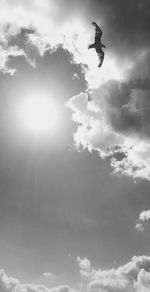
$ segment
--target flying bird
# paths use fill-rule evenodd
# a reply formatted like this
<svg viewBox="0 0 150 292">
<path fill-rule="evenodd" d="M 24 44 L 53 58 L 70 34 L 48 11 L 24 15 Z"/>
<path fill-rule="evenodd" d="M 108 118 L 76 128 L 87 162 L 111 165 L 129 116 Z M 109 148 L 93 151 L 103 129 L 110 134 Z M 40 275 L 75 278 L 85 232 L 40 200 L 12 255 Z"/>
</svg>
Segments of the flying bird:
<svg viewBox="0 0 150 292">
<path fill-rule="evenodd" d="M 96 23 L 97 22 L 93 22 L 91 23 L 95 28 L 95 41 L 94 43 L 89 45 L 88 47 L 89 49 L 94 48 L 95 48 L 96 52 L 97 52 L 100 62 L 98 66 L 99 67 L 101 67 L 104 59 L 104 53 L 102 49 L 102 48 L 106 48 L 106 46 L 105 45 L 101 43 L 102 30 L 100 28 Z"/>
</svg>

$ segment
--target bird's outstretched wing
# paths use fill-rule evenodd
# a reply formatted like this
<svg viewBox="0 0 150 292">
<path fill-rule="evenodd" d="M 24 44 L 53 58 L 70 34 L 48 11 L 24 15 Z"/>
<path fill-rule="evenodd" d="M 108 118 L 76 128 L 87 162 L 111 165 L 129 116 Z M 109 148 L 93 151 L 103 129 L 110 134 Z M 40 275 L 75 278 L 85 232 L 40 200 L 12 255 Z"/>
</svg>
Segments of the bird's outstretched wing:
<svg viewBox="0 0 150 292">
<path fill-rule="evenodd" d="M 98 67 L 101 67 L 104 59 L 104 53 L 101 49 L 101 51 L 97 52 L 99 60 L 100 61 Z"/>
<path fill-rule="evenodd" d="M 97 26 L 96 22 L 92 22 L 91 24 L 95 27 L 95 43 L 97 43 L 101 42 L 102 31 L 98 25 Z"/>
</svg>

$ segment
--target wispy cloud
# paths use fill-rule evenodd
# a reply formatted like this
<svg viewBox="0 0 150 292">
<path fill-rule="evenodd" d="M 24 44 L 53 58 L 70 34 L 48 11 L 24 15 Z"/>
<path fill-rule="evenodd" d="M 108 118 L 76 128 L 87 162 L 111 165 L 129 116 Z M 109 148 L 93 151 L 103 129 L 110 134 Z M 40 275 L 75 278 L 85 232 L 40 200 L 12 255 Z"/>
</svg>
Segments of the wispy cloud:
<svg viewBox="0 0 150 292">
<path fill-rule="evenodd" d="M 49 272 L 44 272 L 43 275 L 45 277 L 51 279 L 55 278 L 57 276 L 53 273 Z"/>
</svg>

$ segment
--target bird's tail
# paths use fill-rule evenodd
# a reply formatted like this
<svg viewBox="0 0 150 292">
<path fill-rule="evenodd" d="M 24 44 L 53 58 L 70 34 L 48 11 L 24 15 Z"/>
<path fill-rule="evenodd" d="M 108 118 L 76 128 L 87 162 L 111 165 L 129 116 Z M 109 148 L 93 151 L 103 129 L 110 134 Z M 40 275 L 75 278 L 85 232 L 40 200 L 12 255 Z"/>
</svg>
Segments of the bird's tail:
<svg viewBox="0 0 150 292">
<path fill-rule="evenodd" d="M 88 49 L 95 48 L 95 44 L 92 44 L 88 46 Z"/>
</svg>

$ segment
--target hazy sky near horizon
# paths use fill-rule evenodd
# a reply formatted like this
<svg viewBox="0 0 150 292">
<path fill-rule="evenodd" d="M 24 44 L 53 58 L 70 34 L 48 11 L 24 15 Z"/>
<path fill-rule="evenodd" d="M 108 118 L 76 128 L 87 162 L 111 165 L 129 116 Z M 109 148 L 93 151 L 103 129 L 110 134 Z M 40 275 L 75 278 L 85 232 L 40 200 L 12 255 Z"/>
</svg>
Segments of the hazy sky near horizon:
<svg viewBox="0 0 150 292">
<path fill-rule="evenodd" d="M 74 0 L 0 0 L 0 155 L 0 292 L 71 292 L 75 291 L 117 292 L 148 292 L 150 287 L 150 251 L 149 247 L 150 235 L 150 117 L 150 42 L 149 38 L 150 20 L 150 4 L 148 0 Z M 26 125 L 22 117 L 22 108 L 25 102 L 34 98 L 47 98 L 56 108 L 57 123 L 48 130 L 38 133 L 31 127 Z M 94 50 L 88 50 L 88 44 L 94 40 L 94 30 L 91 24 L 95 20 L 103 30 L 102 41 L 106 45 L 104 62 L 101 68 L 97 68 L 98 60 Z"/>
</svg>

